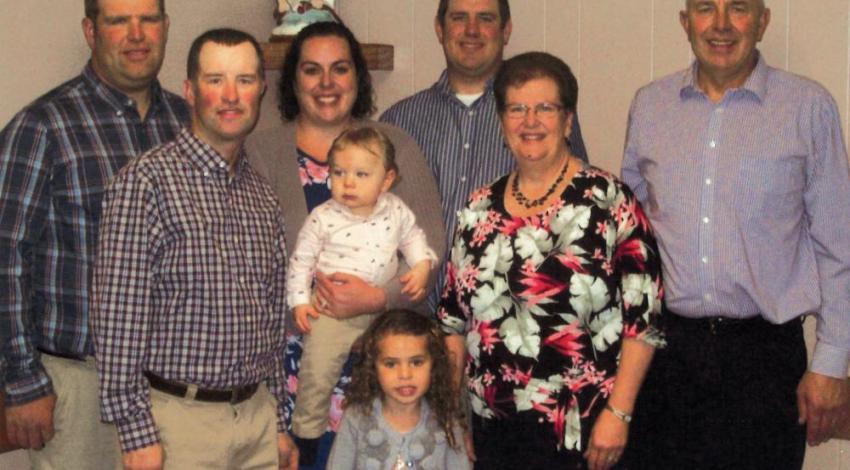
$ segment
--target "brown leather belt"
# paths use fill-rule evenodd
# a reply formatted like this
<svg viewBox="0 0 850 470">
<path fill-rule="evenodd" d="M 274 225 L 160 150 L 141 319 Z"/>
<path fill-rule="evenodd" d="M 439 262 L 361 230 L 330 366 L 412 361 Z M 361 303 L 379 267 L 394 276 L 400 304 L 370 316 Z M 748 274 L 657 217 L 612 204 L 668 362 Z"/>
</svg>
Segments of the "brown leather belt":
<svg viewBox="0 0 850 470">
<path fill-rule="evenodd" d="M 258 388 L 258 383 L 238 387 L 230 390 L 218 390 L 198 388 L 193 398 L 194 400 L 206 402 L 228 402 L 232 404 L 238 404 L 251 398 Z M 145 371 L 144 375 L 148 380 L 151 387 L 162 392 L 182 398 L 186 398 L 190 387 L 189 385 L 165 379 L 150 372 Z"/>
</svg>

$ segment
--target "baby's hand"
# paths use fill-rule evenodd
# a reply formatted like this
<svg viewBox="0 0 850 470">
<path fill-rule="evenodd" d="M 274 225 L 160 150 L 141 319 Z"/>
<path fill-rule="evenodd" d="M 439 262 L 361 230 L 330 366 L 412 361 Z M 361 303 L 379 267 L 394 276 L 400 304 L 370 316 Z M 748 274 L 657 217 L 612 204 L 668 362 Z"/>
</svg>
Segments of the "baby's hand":
<svg viewBox="0 0 850 470">
<path fill-rule="evenodd" d="M 309 318 L 312 317 L 314 319 L 319 318 L 320 314 L 311 304 L 304 304 L 303 305 L 299 305 L 294 308 L 295 322 L 297 327 L 302 334 L 309 334 L 311 330 L 311 327 Z"/>
<path fill-rule="evenodd" d="M 411 301 L 416 302 L 424 298 L 427 285 L 431 269 L 431 260 L 423 260 L 416 264 L 406 273 L 399 278 L 400 281 L 403 285 L 401 292 L 409 296 Z"/>
</svg>

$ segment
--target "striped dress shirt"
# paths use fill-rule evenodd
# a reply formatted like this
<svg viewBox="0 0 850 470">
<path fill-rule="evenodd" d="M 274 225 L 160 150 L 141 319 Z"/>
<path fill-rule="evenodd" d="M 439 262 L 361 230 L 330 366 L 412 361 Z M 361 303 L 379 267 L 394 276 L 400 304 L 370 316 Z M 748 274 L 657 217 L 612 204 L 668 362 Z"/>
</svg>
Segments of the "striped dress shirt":
<svg viewBox="0 0 850 470">
<path fill-rule="evenodd" d="M 815 82 L 768 66 L 760 55 L 756 67 L 742 87 L 728 91 L 719 103 L 711 102 L 696 84 L 696 66 L 661 79 L 639 90 L 632 104 L 622 173 L 624 181 L 632 187 L 653 223 L 662 256 L 666 303 L 672 311 L 687 317 L 750 317 L 758 315 L 777 325 L 807 314 L 818 315 L 817 342 L 811 368 L 816 373 L 845 378 L 850 357 L 850 236 L 850 173 L 836 104 L 827 91 Z"/>
<path fill-rule="evenodd" d="M 390 123 L 404 130 L 414 138 L 421 148 L 436 179 L 442 200 L 443 215 L 446 228 L 446 248 L 451 247 L 458 213 L 465 205 L 470 194 L 475 190 L 490 183 L 514 169 L 514 156 L 505 143 L 496 107 L 492 78 L 487 82 L 483 95 L 469 106 L 459 100 L 451 89 L 447 71 L 443 71 L 438 81 L 432 86 L 394 104 L 381 115 L 380 121 Z M 587 158 L 577 115 L 573 120 L 570 142 L 573 153 L 586 162 Z M 438 271 L 438 280 L 435 290 L 428 300 L 433 311 L 444 282 L 445 270 L 442 266 Z"/>
<path fill-rule="evenodd" d="M 272 189 L 250 166 L 242 153 L 232 176 L 225 159 L 185 128 L 175 141 L 156 148 L 128 164 L 114 179 L 106 196 L 93 284 L 92 322 L 100 383 L 101 411 L 105 420 L 116 424 L 124 452 L 154 444 L 158 439 L 150 409 L 149 386 L 143 370 L 170 380 L 221 391 L 264 381 L 278 401 L 278 430 L 285 431 L 283 408 L 285 397 L 283 366 L 285 299 L 285 251 L 283 217 Z"/>
<path fill-rule="evenodd" d="M 81 74 L 44 95 L 17 114 L 0 133 L 0 357 L 5 364 L 3 379 L 8 402 L 14 406 L 51 394 L 52 387 L 35 350 L 41 348 L 63 355 L 82 358 L 93 353 L 88 324 L 90 266 L 94 258 L 102 198 L 109 179 L 131 158 L 176 136 L 182 124 L 188 121 L 188 109 L 182 99 L 163 90 L 156 81 L 152 86 L 152 103 L 144 119 L 139 116 L 133 99 L 104 84 L 88 64 Z"/>
</svg>

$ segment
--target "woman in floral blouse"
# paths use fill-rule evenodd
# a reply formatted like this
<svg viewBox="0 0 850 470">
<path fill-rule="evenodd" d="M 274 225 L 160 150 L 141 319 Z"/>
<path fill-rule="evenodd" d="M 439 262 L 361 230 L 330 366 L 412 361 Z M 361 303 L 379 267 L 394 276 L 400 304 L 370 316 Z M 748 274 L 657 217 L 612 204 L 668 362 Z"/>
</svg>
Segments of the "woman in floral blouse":
<svg viewBox="0 0 850 470">
<path fill-rule="evenodd" d="M 658 327 L 662 296 L 659 253 L 646 217 L 631 191 L 613 175 L 585 164 L 570 154 L 567 142 L 577 98 L 577 83 L 568 66 L 550 54 L 531 52 L 506 60 L 494 81 L 495 94 L 506 142 L 516 157 L 516 170 L 472 194 L 459 220 L 438 315 L 458 366 L 458 382 L 465 362 L 473 421 L 473 439 L 478 469 L 548 468 L 605 470 L 616 467 L 626 442 L 635 399 L 656 347 L 663 345 L 663 336 Z"/>
</svg>

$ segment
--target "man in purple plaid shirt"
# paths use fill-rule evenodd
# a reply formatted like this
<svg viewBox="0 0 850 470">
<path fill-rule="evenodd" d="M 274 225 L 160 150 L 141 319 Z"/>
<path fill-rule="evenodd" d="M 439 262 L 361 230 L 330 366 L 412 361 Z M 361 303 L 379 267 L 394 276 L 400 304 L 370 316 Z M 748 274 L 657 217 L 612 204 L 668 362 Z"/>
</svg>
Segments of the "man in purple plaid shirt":
<svg viewBox="0 0 850 470">
<path fill-rule="evenodd" d="M 100 385 L 101 410 L 105 421 L 116 423 L 125 469 L 191 468 L 220 469 L 244 468 L 259 469 L 297 469 L 297 452 L 286 430 L 283 410 L 286 396 L 283 370 L 285 245 L 282 212 L 270 186 L 250 167 L 242 144 L 257 122 L 261 99 L 266 89 L 261 47 L 250 34 L 231 29 L 214 29 L 199 36 L 190 48 L 184 92 L 191 109 L 191 127 L 183 130 L 175 140 L 143 154 L 121 170 L 111 184 L 105 200 L 97 262 L 95 266 L 92 320 Z"/>
</svg>

